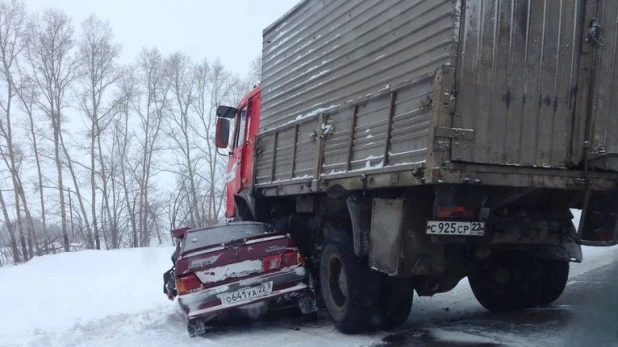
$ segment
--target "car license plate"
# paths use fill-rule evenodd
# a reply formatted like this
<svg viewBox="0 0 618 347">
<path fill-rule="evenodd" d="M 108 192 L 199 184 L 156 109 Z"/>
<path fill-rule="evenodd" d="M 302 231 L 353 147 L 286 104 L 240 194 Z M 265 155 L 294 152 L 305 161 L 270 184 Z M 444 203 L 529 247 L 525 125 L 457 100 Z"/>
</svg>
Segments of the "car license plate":
<svg viewBox="0 0 618 347">
<path fill-rule="evenodd" d="M 432 235 L 458 235 L 483 236 L 485 231 L 485 223 L 481 222 L 460 222 L 438 221 L 428 221 L 426 233 Z"/>
<path fill-rule="evenodd" d="M 272 290 L 272 286 L 273 282 L 267 282 L 257 286 L 242 289 L 234 292 L 228 293 L 219 294 L 218 297 L 221 301 L 223 305 L 231 305 L 239 302 L 248 301 L 252 299 L 271 294 Z"/>
</svg>

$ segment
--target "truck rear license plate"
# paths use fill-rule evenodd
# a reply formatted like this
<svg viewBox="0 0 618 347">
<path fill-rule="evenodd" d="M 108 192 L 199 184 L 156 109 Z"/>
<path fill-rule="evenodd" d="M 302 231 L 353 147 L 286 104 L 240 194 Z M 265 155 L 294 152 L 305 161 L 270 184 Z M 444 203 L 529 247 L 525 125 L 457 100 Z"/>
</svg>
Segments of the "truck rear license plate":
<svg viewBox="0 0 618 347">
<path fill-rule="evenodd" d="M 459 222 L 437 221 L 428 221 L 426 233 L 432 235 L 455 235 L 457 236 L 462 235 L 479 236 L 483 236 L 485 231 L 485 223 L 481 222 Z"/>
<path fill-rule="evenodd" d="M 255 298 L 267 295 L 272 293 L 272 288 L 273 282 L 267 282 L 257 286 L 242 289 L 234 292 L 219 294 L 218 297 L 221 301 L 223 305 L 231 305 L 240 302 L 249 301 Z"/>
</svg>

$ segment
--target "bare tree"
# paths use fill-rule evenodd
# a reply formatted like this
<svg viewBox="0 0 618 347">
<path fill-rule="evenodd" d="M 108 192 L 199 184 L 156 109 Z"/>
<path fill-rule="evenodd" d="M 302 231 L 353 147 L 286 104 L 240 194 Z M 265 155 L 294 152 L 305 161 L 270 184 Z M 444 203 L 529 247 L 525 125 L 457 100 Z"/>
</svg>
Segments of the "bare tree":
<svg viewBox="0 0 618 347">
<path fill-rule="evenodd" d="M 205 178 L 208 188 L 207 198 L 204 203 L 207 214 L 207 219 L 210 224 L 218 223 L 225 199 L 225 159 L 219 155 L 217 149 L 214 145 L 214 133 L 216 121 L 216 107 L 223 104 L 234 104 L 239 101 L 242 96 L 250 90 L 250 83 L 246 80 L 239 79 L 224 68 L 223 64 L 217 61 L 211 64 L 204 60 L 194 68 L 197 81 L 198 93 L 194 107 L 201 129 L 196 132 L 200 143 L 199 149 L 206 162 Z"/>
<path fill-rule="evenodd" d="M 108 22 L 105 22 L 91 15 L 82 24 L 82 36 L 79 43 L 79 56 L 83 70 L 84 79 L 82 87 L 82 92 L 79 98 L 79 105 L 82 112 L 86 115 L 90 125 L 90 173 L 91 215 L 94 232 L 95 249 L 100 249 L 100 235 L 97 217 L 98 213 L 97 206 L 97 163 L 99 168 L 104 199 L 107 199 L 107 174 L 105 168 L 102 164 L 102 152 L 101 137 L 103 132 L 112 119 L 111 115 L 116 110 L 113 105 L 105 107 L 103 103 L 107 92 L 111 89 L 120 76 L 116 61 L 120 53 L 120 46 L 113 42 L 114 35 Z M 111 220 L 111 213 L 109 209 L 109 201 L 102 203 L 107 215 Z"/>
<path fill-rule="evenodd" d="M 38 248 L 35 235 L 29 208 L 26 198 L 19 169 L 19 165 L 23 153 L 16 142 L 14 136 L 14 127 L 12 122 L 13 112 L 13 100 L 17 96 L 18 88 L 16 84 L 19 74 L 18 59 L 25 47 L 26 41 L 26 13 L 24 3 L 16 0 L 0 2 L 0 78 L 5 87 L 6 93 L 0 101 L 0 107 L 5 115 L 4 119 L 0 119 L 0 133 L 5 141 L 5 146 L 0 146 L 0 153 L 11 175 L 13 186 L 18 230 L 23 239 L 22 207 L 26 217 L 28 246 L 28 251 L 24 248 L 24 258 L 29 259 L 34 253 L 34 248 Z"/>
<path fill-rule="evenodd" d="M 127 228 L 133 221 L 131 206 L 126 204 L 125 196 L 122 189 L 126 184 L 122 179 L 127 177 L 119 173 L 124 165 L 117 157 L 121 152 L 119 148 L 126 150 L 126 146 L 118 142 L 123 138 L 120 125 L 123 118 L 115 118 L 111 129 L 112 137 L 111 146 L 108 150 L 109 155 L 100 158 L 102 165 L 109 174 L 106 177 L 108 181 L 104 186 L 109 189 L 103 189 L 105 208 L 109 213 L 103 215 L 103 217 L 107 217 L 104 223 L 106 230 L 109 236 L 105 241 L 109 240 L 108 248 L 120 248 Z"/>
<path fill-rule="evenodd" d="M 138 170 L 133 170 L 137 175 L 137 181 L 139 186 L 138 225 L 139 240 L 134 239 L 134 245 L 147 246 L 150 240 L 149 219 L 148 207 L 150 203 L 149 199 L 151 181 L 156 169 L 153 165 L 153 159 L 160 149 L 159 143 L 164 117 L 169 105 L 168 94 L 170 87 L 169 83 L 164 77 L 164 71 L 163 60 L 159 51 L 154 47 L 153 49 L 143 49 L 138 59 L 137 70 L 140 89 L 133 101 L 132 105 L 138 121 L 135 138 L 139 146 L 139 154 L 140 160 L 137 164 Z"/>
<path fill-rule="evenodd" d="M 189 198 L 188 202 L 189 222 L 190 226 L 198 226 L 205 223 L 200 207 L 200 201 L 198 197 L 199 177 L 196 171 L 200 170 L 202 161 L 194 152 L 196 145 L 195 127 L 198 123 L 192 113 L 192 107 L 197 97 L 198 90 L 192 63 L 189 57 L 181 53 L 174 53 L 167 61 L 166 75 L 169 80 L 173 102 L 170 106 L 170 115 L 168 122 L 167 133 L 177 155 L 174 167 L 178 168 L 174 173 L 178 175 L 183 175 L 188 185 L 186 193 Z"/>
<path fill-rule="evenodd" d="M 0 190 L 0 207 L 2 210 L 3 215 L 9 236 L 10 247 L 13 257 L 13 262 L 17 263 L 21 262 L 16 235 L 11 225 L 9 214 L 7 206 L 2 190 Z"/>
<path fill-rule="evenodd" d="M 43 241 L 45 254 L 48 252 L 47 247 L 51 243 L 47 232 L 47 221 L 45 200 L 44 196 L 43 181 L 42 158 L 40 154 L 40 150 L 38 140 L 37 130 L 35 124 L 39 122 L 35 118 L 35 105 L 38 95 L 36 85 L 31 80 L 24 76 L 23 71 L 20 71 L 20 82 L 17 94 L 21 103 L 21 109 L 27 115 L 26 133 L 31 145 L 37 170 L 37 174 L 36 189 L 39 194 L 39 200 L 41 212 L 41 220 L 42 226 L 41 230 L 44 234 Z"/>
<path fill-rule="evenodd" d="M 61 151 L 62 143 L 61 133 L 63 128 L 63 110 L 66 106 L 65 96 L 69 87 L 78 76 L 78 66 L 79 62 L 73 54 L 74 42 L 73 37 L 74 29 L 68 16 L 60 10 L 52 9 L 44 12 L 42 16 L 32 22 L 27 54 L 31 70 L 31 77 L 38 87 L 42 96 L 38 101 L 37 105 L 51 121 L 53 133 L 54 151 L 54 158 L 56 167 L 60 200 L 61 224 L 65 251 L 70 251 L 67 226 Z"/>
<path fill-rule="evenodd" d="M 251 61 L 250 66 L 248 81 L 251 84 L 256 85 L 260 84 L 262 77 L 262 59 L 261 55 L 259 55 Z M 248 92 L 248 89 L 247 91 L 244 92 Z"/>
<path fill-rule="evenodd" d="M 167 214 L 169 220 L 169 224 L 172 228 L 176 227 L 185 226 L 188 218 L 187 213 L 183 213 L 183 208 L 187 194 L 185 193 L 184 184 L 183 180 L 181 175 L 177 180 L 177 187 L 173 191 L 169 193 L 168 201 Z"/>
<path fill-rule="evenodd" d="M 215 111 L 219 104 L 235 104 L 261 77 L 261 58 L 253 59 L 248 79 L 241 79 L 226 69 L 220 61 L 196 63 L 180 51 L 163 59 L 156 48 L 144 49 L 130 68 L 118 67 L 120 46 L 116 43 L 109 23 L 90 15 L 81 25 L 80 38 L 75 42 L 72 21 L 63 11 L 52 9 L 31 17 L 27 15 L 23 0 L 0 0 L 0 148 L 0 169 L 7 177 L 0 177 L 0 185 L 14 196 L 0 192 L 0 206 L 6 227 L 0 244 L 9 249 L 16 262 L 28 260 L 31 256 L 61 247 L 55 243 L 61 239 L 64 252 L 80 246 L 71 243 L 77 236 L 91 249 L 147 246 L 152 242 L 165 242 L 164 224 L 197 226 L 216 223 L 220 220 L 225 200 L 225 174 L 226 157 L 219 155 L 214 145 Z M 164 170 L 172 174 L 177 186 L 172 192 L 159 190 L 159 173 Z M 77 123 L 68 110 L 69 106 L 76 108 L 85 124 L 76 130 Z M 58 189 L 52 200 L 47 188 Z M 46 177 L 48 166 L 55 173 Z M 68 226 L 69 212 L 71 216 L 70 232 Z"/>
<path fill-rule="evenodd" d="M 213 137 L 215 120 L 214 111 L 217 105 L 222 103 L 223 94 L 225 94 L 226 82 L 229 77 L 229 74 L 218 61 L 211 65 L 208 61 L 204 60 L 194 68 L 197 81 L 198 91 L 197 101 L 194 104 L 194 109 L 198 117 L 201 130 L 196 132 L 202 145 L 200 150 L 207 163 L 205 177 L 208 187 L 208 193 L 204 205 L 209 223 L 215 223 L 217 218 L 215 188 L 217 175 L 223 173 L 222 161 L 218 157 L 217 150 L 214 146 Z"/>
<path fill-rule="evenodd" d="M 130 182 L 131 176 L 129 169 L 129 164 L 130 156 L 129 150 L 132 146 L 132 136 L 129 132 L 130 117 L 131 109 L 136 92 L 136 80 L 133 73 L 130 73 L 134 70 L 130 67 L 127 74 L 122 77 L 120 89 L 119 104 L 120 116 L 114 121 L 114 125 L 112 129 L 114 154 L 117 153 L 118 167 L 118 171 L 115 175 L 114 181 L 118 181 L 122 193 L 121 193 L 128 215 L 132 238 L 131 246 L 138 247 L 138 237 L 135 204 L 133 204 L 131 184 Z"/>
</svg>

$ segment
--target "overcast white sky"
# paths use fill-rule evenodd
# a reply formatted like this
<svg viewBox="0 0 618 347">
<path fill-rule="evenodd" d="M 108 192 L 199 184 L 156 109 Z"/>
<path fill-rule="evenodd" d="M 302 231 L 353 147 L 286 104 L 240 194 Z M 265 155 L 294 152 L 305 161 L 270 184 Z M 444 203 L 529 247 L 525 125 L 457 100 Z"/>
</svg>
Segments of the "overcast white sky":
<svg viewBox="0 0 618 347">
<path fill-rule="evenodd" d="M 54 7 L 61 9 L 71 16 L 76 28 L 89 14 L 95 14 L 100 18 L 109 20 L 116 36 L 117 42 L 123 46 L 122 60 L 128 62 L 133 61 L 143 46 L 156 46 L 165 54 L 179 50 L 185 52 L 195 59 L 207 58 L 211 60 L 219 57 L 225 66 L 232 71 L 244 76 L 248 73 L 250 61 L 261 54 L 262 30 L 291 9 L 300 0 L 26 0 L 29 10 L 42 13 L 46 8 Z"/>
</svg>

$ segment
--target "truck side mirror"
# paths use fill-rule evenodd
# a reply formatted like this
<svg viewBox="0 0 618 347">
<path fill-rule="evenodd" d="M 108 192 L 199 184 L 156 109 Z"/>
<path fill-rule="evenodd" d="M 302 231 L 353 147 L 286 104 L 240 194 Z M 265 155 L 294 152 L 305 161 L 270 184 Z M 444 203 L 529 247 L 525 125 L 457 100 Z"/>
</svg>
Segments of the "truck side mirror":
<svg viewBox="0 0 618 347">
<path fill-rule="evenodd" d="M 227 106 L 218 106 L 216 112 L 217 117 L 229 119 L 234 119 L 237 112 L 237 109 L 233 107 Z"/>
<path fill-rule="evenodd" d="M 224 118 L 218 118 L 216 125 L 215 144 L 217 148 L 223 149 L 228 147 L 229 134 L 230 126 L 229 120 Z"/>
</svg>

